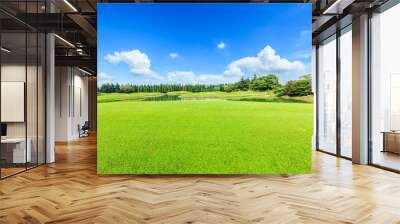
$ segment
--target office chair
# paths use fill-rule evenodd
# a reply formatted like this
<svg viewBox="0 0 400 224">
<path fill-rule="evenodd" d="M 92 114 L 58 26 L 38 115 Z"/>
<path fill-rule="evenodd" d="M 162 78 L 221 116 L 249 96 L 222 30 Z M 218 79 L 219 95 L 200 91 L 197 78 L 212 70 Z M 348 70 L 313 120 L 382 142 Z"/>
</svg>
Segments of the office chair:
<svg viewBox="0 0 400 224">
<path fill-rule="evenodd" d="M 78 126 L 79 132 L 79 138 L 83 137 L 87 137 L 89 134 L 90 124 L 89 126 L 89 121 L 85 121 L 84 125 L 81 128 L 79 124 Z"/>
</svg>

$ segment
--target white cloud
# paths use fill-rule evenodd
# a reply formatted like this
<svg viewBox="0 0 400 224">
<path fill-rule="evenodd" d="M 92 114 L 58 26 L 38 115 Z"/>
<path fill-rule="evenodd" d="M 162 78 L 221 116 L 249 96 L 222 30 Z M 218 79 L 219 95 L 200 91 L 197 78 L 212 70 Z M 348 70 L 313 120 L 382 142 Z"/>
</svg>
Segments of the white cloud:
<svg viewBox="0 0 400 224">
<path fill-rule="evenodd" d="M 311 52 L 303 51 L 296 51 L 298 52 L 294 52 L 292 56 L 293 59 L 307 59 L 311 58 Z"/>
<path fill-rule="evenodd" d="M 232 62 L 228 65 L 226 70 L 224 71 L 223 75 L 227 77 L 240 77 L 248 75 L 257 74 L 263 74 L 272 73 L 280 75 L 290 74 L 293 75 L 297 75 L 303 73 L 307 67 L 301 62 L 296 60 L 294 61 L 290 61 L 278 55 L 275 51 L 271 46 L 268 45 L 258 53 L 257 56 L 249 57 L 245 57 Z"/>
<path fill-rule="evenodd" d="M 235 81 L 236 81 L 237 77 L 226 77 L 221 75 L 213 74 L 204 74 L 196 75 L 194 72 L 190 71 L 172 71 L 174 72 L 169 72 L 167 75 L 167 80 L 171 83 L 195 84 L 214 84 L 229 83 Z"/>
<path fill-rule="evenodd" d="M 109 62 L 114 64 L 123 63 L 127 64 L 130 68 L 130 72 L 134 74 L 134 75 L 143 76 L 143 77 L 158 80 L 162 80 L 163 78 L 155 72 L 151 70 L 151 62 L 149 58 L 146 54 L 139 51 L 140 50 L 134 49 L 136 50 L 127 51 L 113 52 L 115 53 L 106 55 L 105 59 Z"/>
<path fill-rule="evenodd" d="M 131 72 L 135 75 L 141 76 L 144 83 L 178 83 L 193 84 L 197 83 L 206 84 L 212 84 L 229 83 L 238 81 L 240 77 L 248 77 L 254 74 L 261 75 L 272 73 L 279 75 L 280 81 L 284 82 L 304 74 L 310 73 L 310 64 L 304 64 L 300 61 L 296 60 L 291 61 L 278 55 L 272 47 L 268 45 L 255 56 L 244 57 L 231 62 L 223 72 L 214 74 L 197 74 L 192 71 L 171 71 L 162 76 L 151 70 L 150 60 L 148 56 L 138 50 L 115 52 L 113 54 L 109 54 L 104 58 L 109 62 L 114 64 L 125 63 L 129 66 Z M 111 80 L 111 77 L 104 73 L 99 73 L 99 80 Z M 306 53 L 308 52 L 298 52 L 297 58 L 301 59 L 302 58 L 306 59 L 310 57 Z"/>
<path fill-rule="evenodd" d="M 305 36 L 311 35 L 311 31 L 309 30 L 303 30 L 300 32 L 300 36 L 304 37 Z"/>
<path fill-rule="evenodd" d="M 112 77 L 107 74 L 108 73 L 100 72 L 98 75 L 98 81 L 100 85 L 105 83 L 109 83 L 113 81 Z"/>
<path fill-rule="evenodd" d="M 222 49 L 226 48 L 225 47 L 225 43 L 224 42 L 220 42 L 217 46 L 217 48 Z"/>
<path fill-rule="evenodd" d="M 174 59 L 180 56 L 179 55 L 179 54 L 174 52 L 172 53 L 170 53 L 169 56 L 170 58 Z"/>
<path fill-rule="evenodd" d="M 190 84 L 195 83 L 195 78 L 196 80 L 195 74 L 191 71 L 172 71 L 174 72 L 169 72 L 167 75 L 167 80 L 173 83 L 183 83 Z"/>
<path fill-rule="evenodd" d="M 204 84 L 221 84 L 230 83 L 238 81 L 238 79 L 236 78 L 226 77 L 222 75 L 204 74 L 202 74 L 197 77 L 198 82 Z"/>
<path fill-rule="evenodd" d="M 107 73 L 101 72 L 98 74 L 98 78 L 101 80 L 107 80 L 105 81 L 111 80 L 111 75 L 110 77 Z"/>
</svg>

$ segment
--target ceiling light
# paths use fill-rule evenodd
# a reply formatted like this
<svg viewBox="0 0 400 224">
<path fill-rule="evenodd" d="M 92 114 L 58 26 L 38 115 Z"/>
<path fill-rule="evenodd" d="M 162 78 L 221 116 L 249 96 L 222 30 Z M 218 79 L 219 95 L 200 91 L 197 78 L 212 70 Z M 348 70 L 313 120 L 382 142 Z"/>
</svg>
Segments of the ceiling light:
<svg viewBox="0 0 400 224">
<path fill-rule="evenodd" d="M 53 35 L 68 45 L 73 48 L 75 48 L 75 45 L 74 45 L 70 42 L 60 36 L 56 34 Z"/>
<path fill-rule="evenodd" d="M 337 0 L 332 4 L 322 13 L 323 15 L 336 14 L 342 14 L 344 9 L 346 8 L 354 2 L 356 0 Z"/>
<path fill-rule="evenodd" d="M 89 72 L 78 67 L 78 71 L 79 70 L 84 73 L 90 76 L 93 74 Z"/>
<path fill-rule="evenodd" d="M 2 52 L 3 51 L 7 53 L 10 53 L 12 51 L 6 48 L 2 47 L 0 48 Z"/>
<path fill-rule="evenodd" d="M 83 55 L 84 54 L 83 49 L 79 48 L 77 48 L 76 51 L 78 55 Z"/>
<path fill-rule="evenodd" d="M 78 11 L 68 0 L 64 0 L 64 3 L 68 5 L 74 12 L 78 12 Z"/>
<path fill-rule="evenodd" d="M 337 5 L 338 7 L 339 0 L 336 1 L 325 10 L 324 11 L 322 14 L 326 14 L 331 13 L 332 8 L 333 9 L 336 9 Z"/>
</svg>

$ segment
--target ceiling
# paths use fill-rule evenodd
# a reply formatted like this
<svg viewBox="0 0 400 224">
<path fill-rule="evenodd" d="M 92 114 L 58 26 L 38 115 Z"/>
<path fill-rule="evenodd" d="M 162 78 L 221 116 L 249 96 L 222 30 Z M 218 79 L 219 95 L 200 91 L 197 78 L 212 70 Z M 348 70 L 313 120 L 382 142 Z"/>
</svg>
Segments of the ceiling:
<svg viewBox="0 0 400 224">
<path fill-rule="evenodd" d="M 12 50 L 7 57 L 10 60 L 14 58 L 24 58 L 20 55 L 27 55 L 28 59 L 33 57 L 37 48 L 36 39 L 33 40 L 37 33 L 51 32 L 56 34 L 55 43 L 56 65 L 61 65 L 78 66 L 95 74 L 97 65 L 96 61 L 97 35 L 97 13 L 96 8 L 97 4 L 97 0 L 12 0 L 0 0 L 0 24 L 2 32 L 2 45 Z M 25 31 L 27 34 L 27 46 L 25 42 Z M 43 44 L 39 45 L 40 49 Z"/>
</svg>

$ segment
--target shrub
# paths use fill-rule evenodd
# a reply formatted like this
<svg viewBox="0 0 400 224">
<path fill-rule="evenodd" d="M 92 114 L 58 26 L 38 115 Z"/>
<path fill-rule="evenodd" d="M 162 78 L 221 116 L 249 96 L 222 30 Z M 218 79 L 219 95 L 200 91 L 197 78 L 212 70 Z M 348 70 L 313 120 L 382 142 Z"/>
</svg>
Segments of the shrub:
<svg viewBox="0 0 400 224">
<path fill-rule="evenodd" d="M 231 92 L 235 90 L 234 86 L 232 85 L 225 85 L 224 87 L 224 91 L 227 92 Z"/>
<path fill-rule="evenodd" d="M 304 75 L 306 76 L 302 76 L 299 80 L 291 80 L 286 83 L 285 87 L 285 91 L 288 96 L 305 96 L 310 95 L 312 94 L 311 81 L 311 75 Z"/>
<path fill-rule="evenodd" d="M 279 81 L 277 76 L 272 74 L 271 74 L 264 76 L 256 78 L 251 81 L 250 86 L 251 89 L 261 91 L 272 90 L 279 86 Z"/>
<path fill-rule="evenodd" d="M 285 89 L 281 86 L 277 87 L 274 89 L 274 94 L 276 94 L 276 96 L 284 96 L 286 93 Z"/>
</svg>

